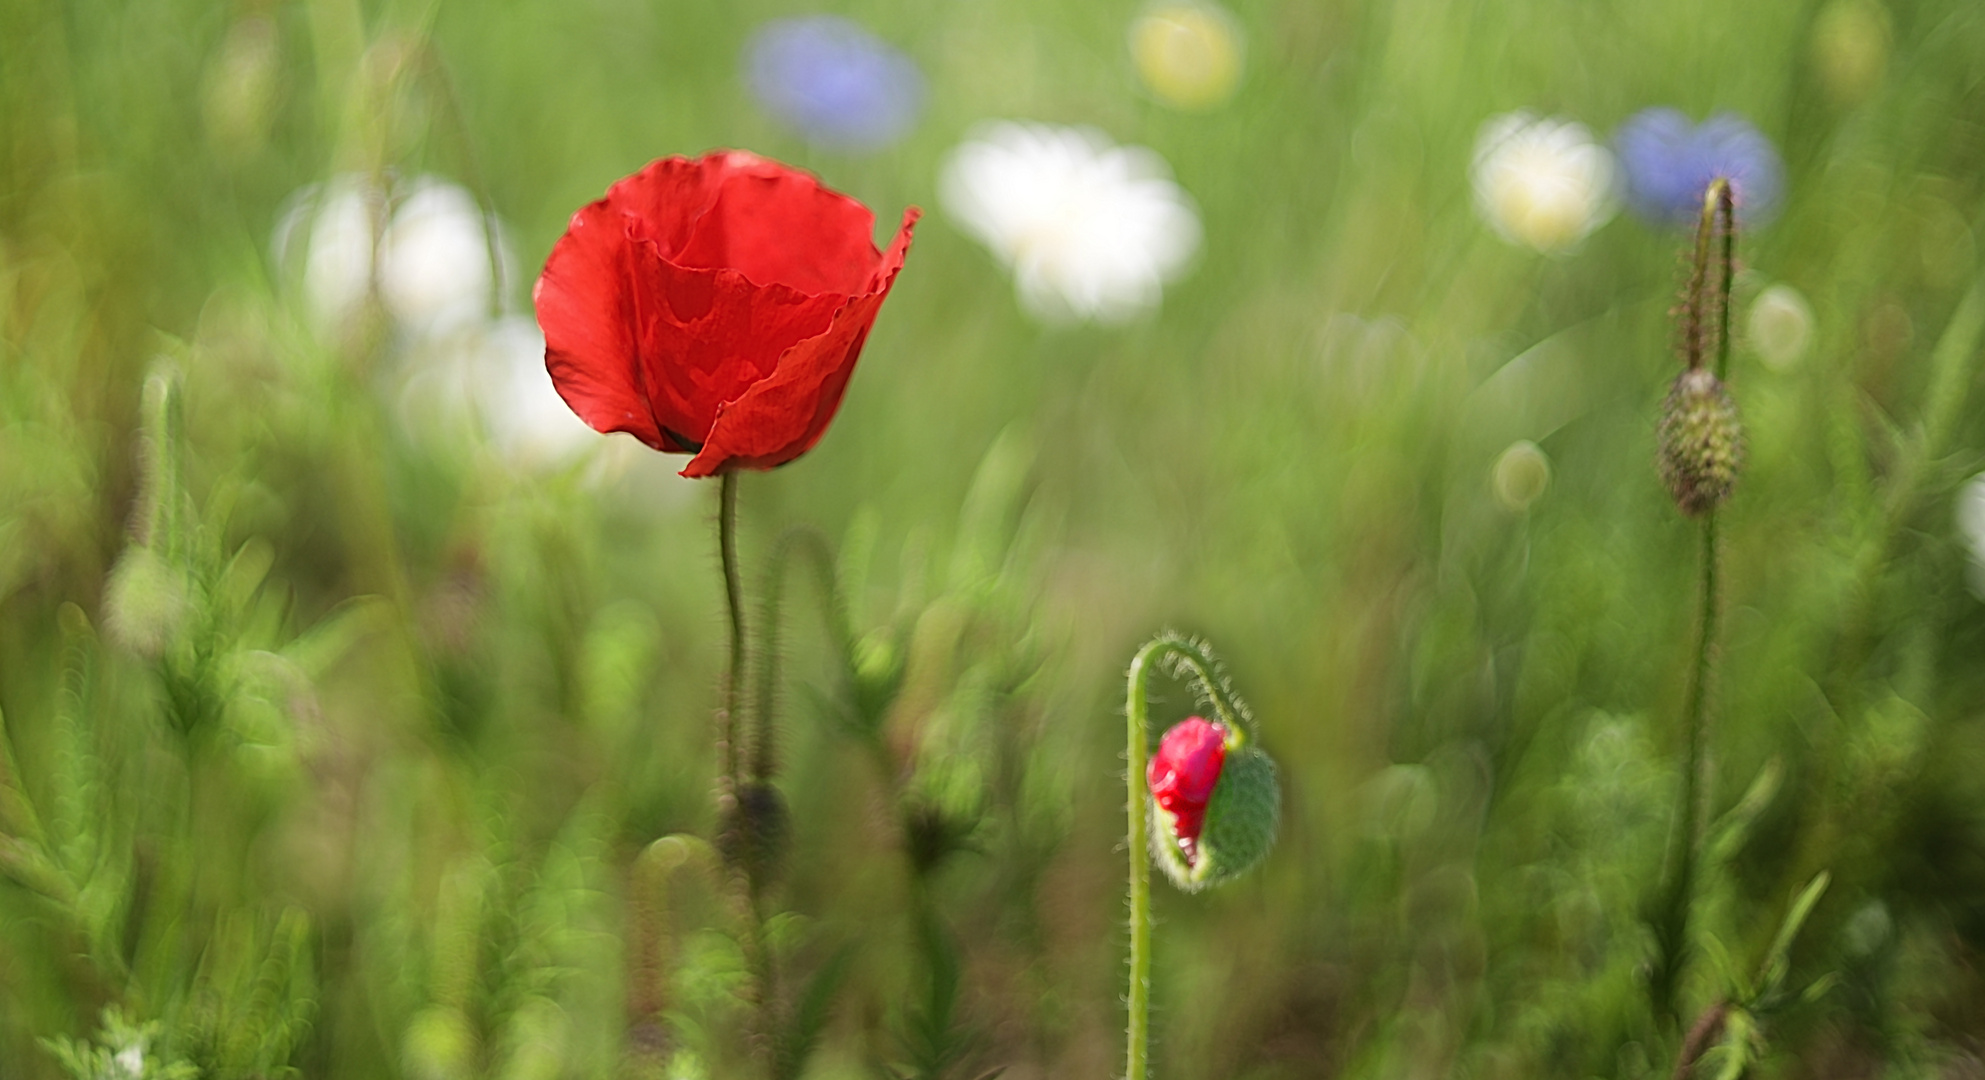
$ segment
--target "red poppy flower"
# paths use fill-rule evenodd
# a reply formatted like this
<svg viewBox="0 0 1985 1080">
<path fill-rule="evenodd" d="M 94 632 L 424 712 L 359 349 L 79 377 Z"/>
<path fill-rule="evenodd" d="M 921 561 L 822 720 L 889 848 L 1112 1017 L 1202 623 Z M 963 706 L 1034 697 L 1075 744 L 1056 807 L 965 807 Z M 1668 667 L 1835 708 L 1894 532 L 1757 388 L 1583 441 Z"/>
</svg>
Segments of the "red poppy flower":
<svg viewBox="0 0 1985 1080">
<path fill-rule="evenodd" d="M 817 442 L 832 419 L 872 323 L 904 259 L 919 210 L 911 207 L 886 254 L 874 248 L 872 212 L 851 197 L 829 190 L 810 175 L 741 151 L 717 151 L 697 160 L 667 157 L 612 185 L 604 198 L 579 210 L 553 249 L 533 293 L 551 376 L 564 401 L 599 432 L 627 432 L 657 450 L 695 454 L 681 474 L 699 478 L 738 468 L 769 469 L 800 456 Z"/>
</svg>

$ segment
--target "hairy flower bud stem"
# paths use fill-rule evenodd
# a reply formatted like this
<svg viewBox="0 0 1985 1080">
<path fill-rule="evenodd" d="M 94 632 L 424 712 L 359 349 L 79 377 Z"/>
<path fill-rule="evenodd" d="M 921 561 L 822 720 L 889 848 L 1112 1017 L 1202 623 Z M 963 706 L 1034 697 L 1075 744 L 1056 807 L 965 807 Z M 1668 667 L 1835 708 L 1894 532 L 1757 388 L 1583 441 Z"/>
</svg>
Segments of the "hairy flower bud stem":
<svg viewBox="0 0 1985 1080">
<path fill-rule="evenodd" d="M 1168 632 L 1145 644 L 1133 657 L 1127 673 L 1127 847 L 1129 851 L 1129 931 L 1130 941 L 1126 1080 L 1147 1080 L 1151 956 L 1150 865 L 1155 857 L 1168 857 L 1188 865 L 1189 877 L 1180 880 L 1176 866 L 1166 866 L 1181 888 L 1192 890 L 1246 869 L 1265 854 L 1272 841 L 1279 801 L 1272 763 L 1253 746 L 1252 721 L 1243 702 L 1228 687 L 1212 654 L 1200 643 Z M 1216 718 L 1214 723 L 1194 717 L 1173 730 L 1186 729 L 1184 741 L 1200 751 L 1189 764 L 1179 745 L 1160 746 L 1165 765 L 1154 777 L 1149 754 L 1149 726 L 1146 681 L 1154 664 L 1191 681 Z M 1169 836 L 1154 842 L 1150 814 L 1156 799 L 1187 795 L 1172 786 L 1174 767 L 1197 772 L 1210 768 L 1216 783 L 1223 771 L 1234 767 L 1237 783 L 1229 786 L 1242 793 L 1193 791 L 1184 799 L 1187 803 L 1204 797 L 1204 846 L 1195 827 L 1193 858 L 1185 859 Z M 1210 748 L 1199 745 L 1208 730 L 1222 739 L 1217 761 Z M 1216 839 L 1226 840 L 1230 860 L 1222 867 Z"/>
</svg>

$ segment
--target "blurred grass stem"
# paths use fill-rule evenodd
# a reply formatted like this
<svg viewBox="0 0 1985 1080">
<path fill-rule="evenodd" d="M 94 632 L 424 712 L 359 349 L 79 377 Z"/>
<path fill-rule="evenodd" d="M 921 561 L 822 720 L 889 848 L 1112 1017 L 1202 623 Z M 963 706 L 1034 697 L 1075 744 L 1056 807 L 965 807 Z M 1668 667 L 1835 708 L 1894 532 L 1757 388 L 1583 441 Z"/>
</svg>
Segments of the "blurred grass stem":
<svg viewBox="0 0 1985 1080">
<path fill-rule="evenodd" d="M 811 570 L 819 592 L 823 618 L 837 656 L 852 679 L 854 670 L 854 645 L 845 603 L 838 586 L 834 555 L 826 539 L 816 529 L 796 525 L 786 530 L 776 542 L 765 577 L 762 596 L 752 719 L 754 728 L 749 775 L 756 781 L 766 781 L 778 768 L 774 727 L 784 583 L 795 556 Z"/>
</svg>

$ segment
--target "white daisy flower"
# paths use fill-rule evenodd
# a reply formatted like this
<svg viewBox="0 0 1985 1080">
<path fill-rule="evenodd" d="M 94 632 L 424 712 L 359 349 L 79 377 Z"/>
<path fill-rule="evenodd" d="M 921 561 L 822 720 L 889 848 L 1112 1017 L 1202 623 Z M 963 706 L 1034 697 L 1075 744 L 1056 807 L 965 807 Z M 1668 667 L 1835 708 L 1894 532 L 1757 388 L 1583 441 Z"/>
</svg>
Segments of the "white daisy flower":
<svg viewBox="0 0 1985 1080">
<path fill-rule="evenodd" d="M 483 439 L 509 464 L 522 468 L 553 467 L 569 462 L 602 440 L 560 398 L 545 367 L 545 341 L 533 318 L 512 315 L 459 330 L 429 343 L 418 355 L 419 362 L 407 368 L 399 393 L 401 422 L 411 435 L 443 446 L 461 437 Z"/>
<path fill-rule="evenodd" d="M 473 384 L 485 429 L 511 460 L 524 463 L 557 463 L 571 460 L 578 453 L 597 444 L 602 437 L 577 416 L 556 391 L 545 366 L 545 340 L 534 318 L 512 315 L 496 321 L 484 330 L 479 358 L 483 371 Z"/>
<path fill-rule="evenodd" d="M 274 254 L 280 267 L 300 257 L 302 292 L 311 314 L 320 326 L 331 327 L 353 316 L 374 286 L 396 324 L 416 337 L 446 333 L 485 318 L 508 281 L 513 260 L 501 236 L 466 189 L 433 177 L 420 177 L 386 191 L 361 175 L 344 175 L 293 195 L 273 240 Z"/>
<path fill-rule="evenodd" d="M 951 215 L 1013 271 L 1020 300 L 1029 312 L 1048 321 L 1077 320 L 1122 321 L 1157 307 L 1165 284 L 1178 277 L 1197 248 L 1202 228 L 1192 201 L 1174 181 L 1164 160 L 1148 148 L 1115 146 L 1099 130 L 1003 120 L 983 126 L 951 153 L 942 171 L 940 195 Z"/>
<path fill-rule="evenodd" d="M 1471 173 L 1477 210 L 1504 239 L 1548 253 L 1566 251 L 1612 217 L 1618 206 L 1618 168 L 1612 153 L 1594 141 L 1584 125 L 1520 111 L 1489 118 L 1478 131 Z"/>
<path fill-rule="evenodd" d="M 375 234 L 385 215 L 385 195 L 360 175 L 350 174 L 305 187 L 290 197 L 273 237 L 272 248 L 277 267 L 290 268 L 292 259 L 301 258 L 301 291 L 312 317 L 321 326 L 336 325 L 359 307 L 371 286 Z"/>
<path fill-rule="evenodd" d="M 422 332 L 443 332 L 486 318 L 492 309 L 493 289 L 507 281 L 511 261 L 499 234 L 468 190 L 433 177 L 419 177 L 399 193 L 393 215 L 379 239 L 377 273 L 382 300 L 399 323 Z"/>
</svg>

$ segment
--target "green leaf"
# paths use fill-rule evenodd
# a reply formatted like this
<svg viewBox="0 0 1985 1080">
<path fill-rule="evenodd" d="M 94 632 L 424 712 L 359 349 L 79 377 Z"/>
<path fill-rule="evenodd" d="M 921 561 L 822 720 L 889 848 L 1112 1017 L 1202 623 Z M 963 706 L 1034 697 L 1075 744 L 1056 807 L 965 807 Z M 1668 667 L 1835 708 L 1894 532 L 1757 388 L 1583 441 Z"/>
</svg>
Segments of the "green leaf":
<svg viewBox="0 0 1985 1080">
<path fill-rule="evenodd" d="M 378 597 L 365 596 L 351 599 L 340 604 L 314 626 L 282 650 L 282 655 L 294 663 L 313 679 L 317 679 L 342 658 L 365 636 L 392 624 L 394 614 L 386 601 Z"/>
<path fill-rule="evenodd" d="M 772 1072 L 774 1080 L 793 1080 L 801 1074 L 808 1059 L 817 1046 L 831 1011 L 831 1005 L 851 967 L 856 948 L 851 942 L 836 952 L 813 976 L 793 1015 L 791 1022 L 781 1036 L 775 1053 Z"/>
<path fill-rule="evenodd" d="M 1789 951 L 1798 933 L 1830 884 L 1830 873 L 1823 870 L 1812 879 L 1795 901 L 1782 924 L 1761 968 L 1758 991 L 1762 995 L 1772 994 L 1781 986 L 1789 968 Z"/>
<path fill-rule="evenodd" d="M 1837 972 L 1829 972 L 1816 979 L 1802 990 L 1799 996 L 1800 1002 L 1804 1004 L 1813 1004 L 1823 997 L 1842 981 Z"/>
<path fill-rule="evenodd" d="M 1741 799 L 1711 827 L 1707 847 L 1712 859 L 1726 863 L 1740 852 L 1758 818 L 1774 799 L 1782 784 L 1784 770 L 1780 759 L 1773 757 L 1767 761 Z"/>
<path fill-rule="evenodd" d="M 1711 963 L 1721 978 L 1731 989 L 1730 997 L 1734 1000 L 1747 1000 L 1751 994 L 1748 978 L 1736 963 L 1725 945 L 1714 934 L 1705 934 L 1701 943 Z"/>
</svg>

